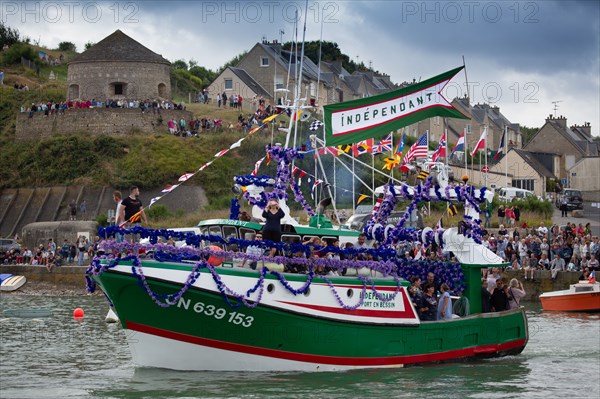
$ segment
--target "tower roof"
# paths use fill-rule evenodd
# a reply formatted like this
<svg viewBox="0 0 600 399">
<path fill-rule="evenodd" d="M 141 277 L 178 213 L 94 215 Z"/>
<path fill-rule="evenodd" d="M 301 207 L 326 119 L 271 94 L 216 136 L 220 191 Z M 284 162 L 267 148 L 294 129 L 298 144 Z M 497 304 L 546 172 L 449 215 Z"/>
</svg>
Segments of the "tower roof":
<svg viewBox="0 0 600 399">
<path fill-rule="evenodd" d="M 125 34 L 121 30 L 117 30 L 87 50 L 72 59 L 69 64 L 84 62 L 105 61 L 125 61 L 148 62 L 170 64 L 170 62 L 158 54 L 152 51 L 135 40 Z"/>
</svg>

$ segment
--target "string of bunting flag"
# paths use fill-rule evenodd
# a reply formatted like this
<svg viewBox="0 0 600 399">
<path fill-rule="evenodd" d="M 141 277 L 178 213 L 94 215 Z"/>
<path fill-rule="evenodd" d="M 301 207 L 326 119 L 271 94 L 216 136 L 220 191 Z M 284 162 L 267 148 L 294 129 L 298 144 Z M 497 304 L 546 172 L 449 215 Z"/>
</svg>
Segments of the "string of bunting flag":
<svg viewBox="0 0 600 399">
<path fill-rule="evenodd" d="M 241 146 L 242 142 L 248 138 L 257 131 L 263 128 L 281 114 L 274 114 L 262 120 L 261 124 L 253 128 L 243 137 L 238 140 L 227 148 L 220 151 L 215 154 L 212 160 L 208 161 L 195 171 L 181 175 L 178 179 L 178 183 L 168 186 L 162 190 L 162 195 L 152 198 L 146 209 L 148 209 L 157 202 L 176 189 L 182 184 L 207 168 L 217 159 L 223 156 L 230 151 Z M 127 223 L 138 218 L 141 212 L 141 211 L 132 216 L 130 219 L 122 223 L 119 227 L 123 227 Z M 264 158 L 258 161 L 255 167 L 256 172 Z"/>
</svg>

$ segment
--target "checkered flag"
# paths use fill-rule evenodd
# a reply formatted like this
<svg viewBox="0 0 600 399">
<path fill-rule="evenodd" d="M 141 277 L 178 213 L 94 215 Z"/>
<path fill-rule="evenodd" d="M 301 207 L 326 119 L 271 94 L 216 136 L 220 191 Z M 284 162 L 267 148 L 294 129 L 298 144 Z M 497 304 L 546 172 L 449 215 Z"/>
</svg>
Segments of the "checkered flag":
<svg viewBox="0 0 600 399">
<path fill-rule="evenodd" d="M 316 120 L 312 122 L 309 128 L 309 130 L 314 131 L 318 130 L 323 124 L 323 122 Z"/>
</svg>

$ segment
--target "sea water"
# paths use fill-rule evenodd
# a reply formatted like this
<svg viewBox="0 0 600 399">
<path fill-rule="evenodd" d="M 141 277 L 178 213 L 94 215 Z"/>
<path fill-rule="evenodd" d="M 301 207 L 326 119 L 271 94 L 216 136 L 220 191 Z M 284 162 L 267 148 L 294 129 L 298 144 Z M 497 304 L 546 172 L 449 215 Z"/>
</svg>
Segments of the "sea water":
<svg viewBox="0 0 600 399">
<path fill-rule="evenodd" d="M 530 336 L 529 341 L 522 355 L 464 363 L 455 363 L 396 369 L 359 370 L 335 373 L 316 373 L 184 372 L 159 369 L 138 368 L 134 366 L 120 325 L 103 322 L 109 306 L 103 296 L 31 296 L 3 294 L 0 298 L 0 398 L 304 398 L 572 398 L 600 398 L 600 314 L 575 314 L 542 312 L 538 303 L 526 303 Z M 2 316 L 7 309 L 50 309 L 51 316 L 38 319 Z M 71 315 L 76 307 L 84 308 L 85 317 L 76 321 Z M 369 345 L 369 342 L 357 342 L 353 345 Z"/>
</svg>

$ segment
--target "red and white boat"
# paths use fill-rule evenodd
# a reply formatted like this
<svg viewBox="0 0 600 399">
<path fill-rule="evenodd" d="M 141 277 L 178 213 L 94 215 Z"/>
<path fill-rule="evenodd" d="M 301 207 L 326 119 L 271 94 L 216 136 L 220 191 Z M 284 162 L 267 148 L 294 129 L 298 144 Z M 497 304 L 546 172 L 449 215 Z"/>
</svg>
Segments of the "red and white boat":
<svg viewBox="0 0 600 399">
<path fill-rule="evenodd" d="M 580 281 L 576 284 L 572 284 L 568 290 L 554 291 L 541 294 L 540 298 L 543 310 L 554 311 L 589 312 L 596 312 L 600 311 L 600 283 L 596 282 L 593 277 L 588 281 Z"/>
</svg>

